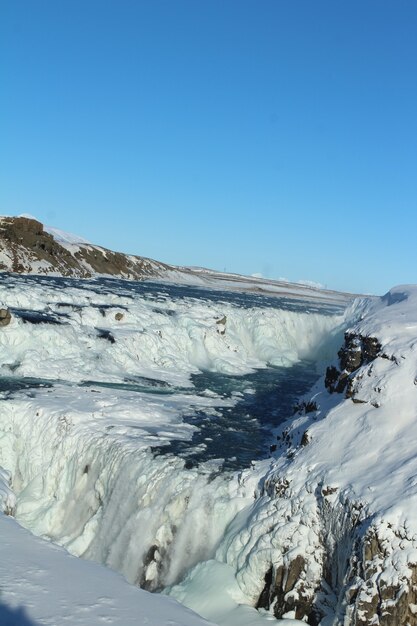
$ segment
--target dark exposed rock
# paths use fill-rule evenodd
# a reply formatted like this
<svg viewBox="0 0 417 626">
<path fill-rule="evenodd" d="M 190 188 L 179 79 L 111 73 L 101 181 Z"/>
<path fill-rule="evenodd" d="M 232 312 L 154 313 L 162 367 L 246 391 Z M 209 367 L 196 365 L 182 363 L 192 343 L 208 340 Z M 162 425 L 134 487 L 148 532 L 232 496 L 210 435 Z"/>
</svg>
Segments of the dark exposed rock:
<svg viewBox="0 0 417 626">
<path fill-rule="evenodd" d="M 118 311 L 115 315 L 115 320 L 117 321 L 121 321 L 123 319 L 124 315 L 123 313 L 119 312 Z"/>
<path fill-rule="evenodd" d="M 349 387 L 350 380 L 349 376 L 346 372 L 342 372 L 339 377 L 335 390 L 338 393 L 342 393 L 346 390 L 347 391 Z"/>
<path fill-rule="evenodd" d="M 363 359 L 362 353 L 361 340 L 359 336 L 353 335 L 345 334 L 345 345 L 340 349 L 338 353 L 341 369 L 349 373 L 359 368 L 362 363 Z"/>
<path fill-rule="evenodd" d="M 157 588 L 153 580 L 148 580 L 146 576 L 147 568 L 153 565 L 156 565 L 157 570 L 160 570 L 162 566 L 162 561 L 160 552 L 160 548 L 154 544 L 149 547 L 149 548 L 143 559 L 143 567 L 142 574 L 138 582 L 140 587 L 149 591 L 155 591 Z"/>
<path fill-rule="evenodd" d="M 273 568 L 272 563 L 270 567 L 267 571 L 264 578 L 265 585 L 261 593 L 255 606 L 258 610 L 260 608 L 264 608 L 268 610 L 270 608 L 271 600 L 270 596 L 271 592 L 273 577 Z"/>
<path fill-rule="evenodd" d="M 302 402 L 295 405 L 294 409 L 294 413 L 305 414 L 316 411 L 318 410 L 318 406 L 316 402 L 314 400 L 313 400 L 306 401 L 302 401 Z"/>
<path fill-rule="evenodd" d="M 336 389 L 336 384 L 338 380 L 340 375 L 340 371 L 334 366 L 330 366 L 326 368 L 325 382 L 325 386 L 332 394 Z"/>
<path fill-rule="evenodd" d="M 310 442 L 310 437 L 308 432 L 307 430 L 303 433 L 300 444 L 303 448 L 304 447 Z"/>
<path fill-rule="evenodd" d="M 353 379 L 353 375 L 362 365 L 370 363 L 379 356 L 384 356 L 381 352 L 381 343 L 374 337 L 370 337 L 352 333 L 345 333 L 345 340 L 344 344 L 338 353 L 340 369 L 332 365 L 327 368 L 325 378 L 325 386 L 330 393 L 336 392 L 341 393 L 346 392 L 346 397 L 354 400 Z"/>
<path fill-rule="evenodd" d="M 371 529 L 356 545 L 356 556 L 350 559 L 346 578 L 347 586 L 344 597 L 351 618 L 349 623 L 353 626 L 370 626 L 377 623 L 381 626 L 417 626 L 417 614 L 415 610 L 417 602 L 417 565 L 409 565 L 409 578 L 406 585 L 400 587 L 395 584 L 388 584 L 381 575 L 381 566 L 388 555 L 377 533 Z"/>
<path fill-rule="evenodd" d="M 395 583 L 389 570 L 397 563 L 392 540 L 387 540 L 387 528 L 382 528 L 381 538 L 361 503 L 343 502 L 344 522 L 336 535 L 330 533 L 331 540 L 327 541 L 329 526 L 323 536 L 324 557 L 322 561 L 322 580 L 317 579 L 315 590 L 308 580 L 308 556 L 298 555 L 290 560 L 289 553 L 283 552 L 281 562 L 277 564 L 272 563 L 265 574 L 264 585 L 255 607 L 271 610 L 278 619 L 290 611 L 294 611 L 296 618 L 305 621 L 312 626 L 320 624 L 323 616 L 331 606 L 336 620 L 328 623 L 359 626 L 417 626 L 417 564 L 409 563 L 407 579 L 403 576 Z M 337 492 L 338 488 L 328 485 L 317 491 L 322 503 L 322 514 L 334 517 L 333 506 L 327 497 Z M 389 526 L 396 537 L 403 542 L 408 541 L 403 529 L 395 531 Z M 384 577 L 385 566 L 388 572 Z"/>
<path fill-rule="evenodd" d="M 288 489 L 290 485 L 289 481 L 286 479 L 277 479 L 274 484 L 275 490 L 275 495 L 278 497 L 284 497 L 287 495 Z"/>
<path fill-rule="evenodd" d="M 325 386 L 330 393 L 336 392 L 337 393 L 343 393 L 349 386 L 350 379 L 349 374 L 345 371 L 340 372 L 335 366 L 329 366 L 326 371 L 325 380 Z"/>
<path fill-rule="evenodd" d="M 369 363 L 375 359 L 381 353 L 381 343 L 374 337 L 370 337 L 361 335 L 357 335 L 353 333 L 345 333 L 345 342 L 343 347 L 339 350 L 338 354 L 340 361 L 340 368 L 350 374 L 364 364 Z"/>
<path fill-rule="evenodd" d="M 280 619 L 286 613 L 294 610 L 296 619 L 307 619 L 307 623 L 313 626 L 319 625 L 320 620 L 320 616 L 317 610 L 313 605 L 313 596 L 306 593 L 303 578 L 306 566 L 305 560 L 302 555 L 298 555 L 292 560 L 287 563 L 284 562 L 275 569 L 273 564 L 265 574 L 265 584 L 256 604 L 256 608 L 264 608 L 268 610 L 273 606 L 274 616 Z"/>
</svg>

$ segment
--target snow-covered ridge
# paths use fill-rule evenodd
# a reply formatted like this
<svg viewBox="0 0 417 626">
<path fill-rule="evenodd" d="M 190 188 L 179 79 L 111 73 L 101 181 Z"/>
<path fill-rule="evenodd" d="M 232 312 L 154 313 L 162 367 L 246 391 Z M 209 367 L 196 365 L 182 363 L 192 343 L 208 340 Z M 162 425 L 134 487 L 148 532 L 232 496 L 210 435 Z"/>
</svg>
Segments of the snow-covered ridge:
<svg viewBox="0 0 417 626">
<path fill-rule="evenodd" d="M 56 241 L 62 244 L 71 244 L 92 245 L 91 242 L 77 235 L 63 231 L 59 229 L 47 226 L 44 226 L 44 230 L 48 233 L 52 235 L 55 240 Z"/>
<path fill-rule="evenodd" d="M 53 236 L 56 241 L 62 244 L 79 244 L 92 245 L 91 242 L 80 236 L 52 227 L 43 224 L 43 230 Z M 32 221 L 39 221 L 32 214 L 24 213 L 17 216 L 19 218 L 25 218 Z M 0 216 L 0 219 L 6 217 L 8 216 Z"/>
</svg>

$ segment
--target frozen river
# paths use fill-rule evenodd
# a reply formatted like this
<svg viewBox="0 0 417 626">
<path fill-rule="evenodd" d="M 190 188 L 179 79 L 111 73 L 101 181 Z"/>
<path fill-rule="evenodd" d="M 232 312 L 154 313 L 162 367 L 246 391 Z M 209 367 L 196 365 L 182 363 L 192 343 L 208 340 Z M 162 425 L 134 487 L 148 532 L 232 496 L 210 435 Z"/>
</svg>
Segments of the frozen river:
<svg viewBox="0 0 417 626">
<path fill-rule="evenodd" d="M 294 405 L 310 389 L 339 345 L 346 325 L 345 311 L 349 300 L 319 292 L 309 297 L 245 293 L 180 285 L 107 279 L 85 280 L 44 277 L 26 277 L 2 274 L 0 302 L 11 311 L 11 323 L 0 329 L 0 465 L 9 471 L 16 502 L 8 505 L 20 523 L 34 533 L 66 547 L 74 555 L 101 562 L 123 573 L 130 582 L 153 591 L 163 590 L 183 599 L 189 575 L 193 581 L 199 570 L 205 579 L 212 573 L 220 594 L 225 578 L 237 585 L 234 570 L 237 555 L 228 548 L 231 537 L 260 493 L 255 465 L 269 462 L 275 451 L 275 428 L 294 416 Z M 253 589 L 235 587 L 241 603 L 256 604 Z M 265 564 L 261 564 L 255 587 L 263 580 Z M 253 536 L 266 531 L 261 526 L 250 531 Z M 193 607 L 200 611 L 200 600 L 195 600 Z"/>
</svg>

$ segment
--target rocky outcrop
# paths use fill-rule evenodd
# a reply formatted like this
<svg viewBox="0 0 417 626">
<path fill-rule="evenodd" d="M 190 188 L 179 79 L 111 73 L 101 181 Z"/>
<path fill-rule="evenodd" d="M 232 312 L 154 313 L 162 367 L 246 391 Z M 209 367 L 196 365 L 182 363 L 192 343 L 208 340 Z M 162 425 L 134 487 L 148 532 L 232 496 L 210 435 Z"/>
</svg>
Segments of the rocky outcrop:
<svg viewBox="0 0 417 626">
<path fill-rule="evenodd" d="M 387 542 L 384 528 L 383 532 L 371 527 L 357 546 L 349 561 L 349 566 L 346 578 L 347 582 L 344 598 L 346 613 L 352 626 L 367 626 L 374 623 L 380 626 L 417 626 L 417 564 L 409 564 L 409 579 L 399 578 L 393 583 L 392 574 L 388 571 L 393 567 L 395 573 L 395 562 L 398 557 L 393 549 L 396 542 Z"/>
<path fill-rule="evenodd" d="M 325 386 L 330 393 L 341 393 L 346 392 L 346 397 L 352 397 L 354 400 L 353 387 L 354 375 L 363 365 L 371 362 L 379 356 L 383 356 L 381 353 L 381 345 L 377 338 L 365 336 L 358 334 L 346 332 L 344 344 L 338 353 L 339 361 L 339 369 L 333 365 L 327 368 L 325 378 Z"/>
<path fill-rule="evenodd" d="M 11 319 L 11 313 L 9 309 L 7 308 L 0 308 L 0 326 L 6 326 L 10 323 Z"/>
<path fill-rule="evenodd" d="M 406 537 L 383 520 L 377 520 L 368 515 L 362 504 L 339 499 L 336 488 L 327 486 L 317 491 L 317 510 L 322 530 L 316 535 L 314 531 L 310 536 L 315 537 L 316 545 L 312 543 L 308 552 L 292 556 L 293 550 L 283 547 L 280 562 L 271 564 L 265 575 L 263 587 L 255 607 L 272 611 L 276 618 L 294 617 L 314 626 L 324 623 L 333 626 L 417 626 L 417 563 L 408 560 L 408 577 L 404 576 L 403 567 L 407 552 L 415 555 L 415 537 Z M 300 513 L 293 506 L 295 520 Z"/>
<path fill-rule="evenodd" d="M 320 622 L 320 614 L 313 603 L 314 597 L 305 585 L 306 567 L 306 563 L 305 559 L 302 555 L 298 555 L 292 560 L 287 559 L 275 569 L 272 564 L 265 576 L 265 586 L 256 604 L 256 608 L 263 608 L 268 610 L 273 606 L 274 617 L 281 618 L 287 614 L 292 613 L 296 619 L 305 620 L 312 626 L 317 626 Z"/>
</svg>

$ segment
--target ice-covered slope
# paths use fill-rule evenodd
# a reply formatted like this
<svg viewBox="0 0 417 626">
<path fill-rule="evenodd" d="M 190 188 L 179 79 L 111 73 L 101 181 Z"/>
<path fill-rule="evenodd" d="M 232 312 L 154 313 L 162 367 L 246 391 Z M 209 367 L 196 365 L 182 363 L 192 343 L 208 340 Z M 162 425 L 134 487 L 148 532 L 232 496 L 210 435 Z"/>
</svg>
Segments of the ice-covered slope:
<svg viewBox="0 0 417 626">
<path fill-rule="evenodd" d="M 296 617 L 308 616 L 311 624 L 409 626 L 417 624 L 417 377 L 417 287 L 398 287 L 377 301 L 363 305 L 359 321 L 349 329 L 338 359 L 327 371 L 326 386 L 322 380 L 300 406 L 299 416 L 288 421 L 278 432 L 276 460 L 266 472 L 262 469 L 256 501 L 245 516 L 243 524 L 238 520 L 219 550 L 218 557 L 234 566 L 240 584 L 259 605 L 271 609 L 277 617 L 294 610 Z"/>
</svg>

